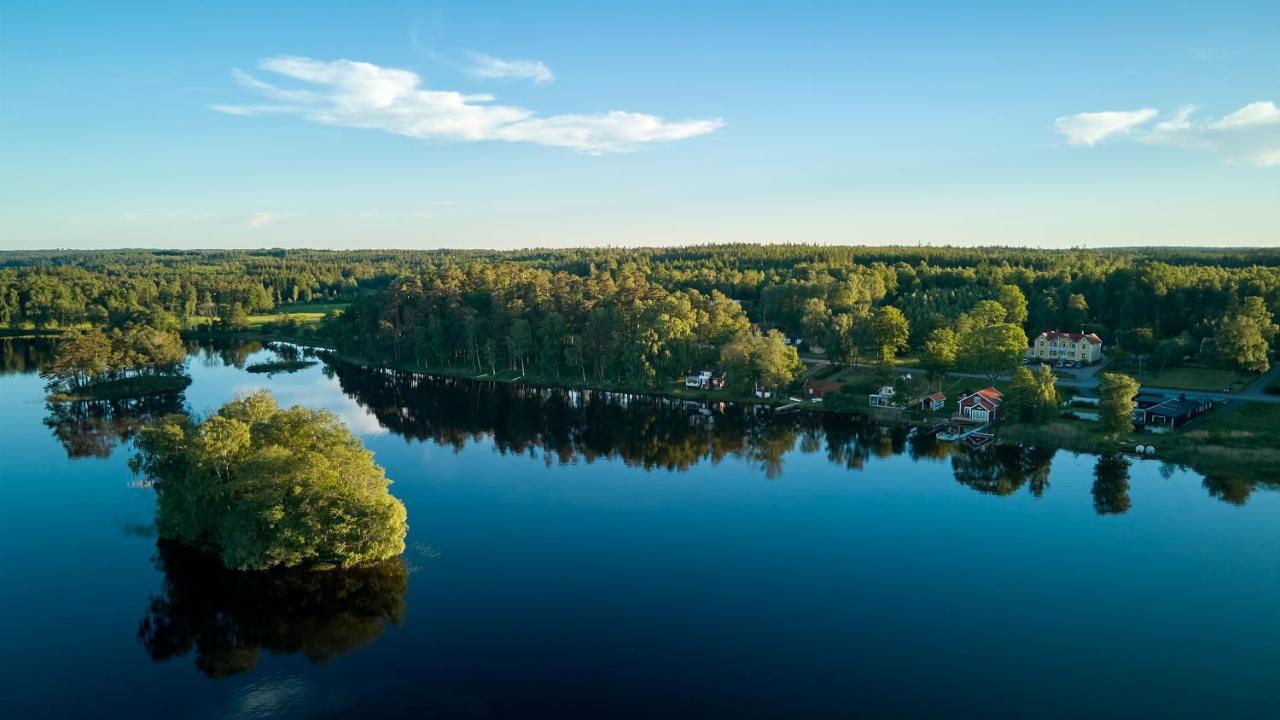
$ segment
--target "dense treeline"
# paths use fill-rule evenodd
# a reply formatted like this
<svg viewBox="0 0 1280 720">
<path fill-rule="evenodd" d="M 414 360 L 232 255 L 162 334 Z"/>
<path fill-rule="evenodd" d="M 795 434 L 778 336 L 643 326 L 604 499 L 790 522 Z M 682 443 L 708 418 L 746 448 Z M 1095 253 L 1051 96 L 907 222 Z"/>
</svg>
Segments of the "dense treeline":
<svg viewBox="0 0 1280 720">
<path fill-rule="evenodd" d="M 802 414 L 775 416 L 758 413 L 756 407 L 738 404 L 711 405 L 645 395 L 541 388 L 470 381 L 390 370 L 364 368 L 330 359 L 325 370 L 337 378 L 342 390 L 375 415 L 379 423 L 398 436 L 459 448 L 480 437 L 487 438 L 498 452 L 537 457 L 547 464 L 585 462 L 608 458 L 646 469 L 686 470 L 702 462 L 717 462 L 731 456 L 756 465 L 770 478 L 781 477 L 784 457 L 799 444 L 804 452 L 824 452 L 830 462 L 859 470 L 872 458 L 910 452 L 913 457 L 945 458 L 948 450 L 927 436 L 908 443 L 906 427 L 882 428 L 866 419 L 830 414 Z"/>
<path fill-rule="evenodd" d="M 507 264 L 472 264 L 463 269 L 449 268 L 425 275 L 397 279 L 389 287 L 355 304 L 326 328 L 340 348 L 366 357 L 426 367 L 462 364 L 475 370 L 495 371 L 499 366 L 523 371 L 532 363 L 545 373 L 570 372 L 583 379 L 651 382 L 668 379 L 718 355 L 721 348 L 750 325 L 741 306 L 715 289 L 706 295 L 696 289 L 670 291 L 631 269 L 582 277 Z"/>
<path fill-rule="evenodd" d="M 217 321 L 237 328 L 245 315 L 297 302 L 356 301 L 346 317 L 329 328 L 336 342 L 376 360 L 570 373 L 599 380 L 643 381 L 667 377 L 719 356 L 718 350 L 750 324 L 795 335 L 813 335 L 815 319 L 828 322 L 819 338 L 853 360 L 886 347 L 876 332 L 877 308 L 895 307 L 907 322 L 905 347 L 923 349 L 936 330 L 956 330 L 983 300 L 1004 305 L 1006 322 L 1033 334 L 1048 329 L 1095 331 L 1109 343 L 1168 362 L 1199 351 L 1210 338 L 1242 369 L 1261 369 L 1275 339 L 1274 317 L 1280 309 L 1280 250 L 1182 249 L 1073 250 L 929 247 L 838 247 L 795 245 L 719 245 L 671 248 L 472 251 L 13 252 L 0 254 L 0 325 L 55 328 L 84 323 L 119 326 L 134 322 L 191 328 Z"/>
</svg>

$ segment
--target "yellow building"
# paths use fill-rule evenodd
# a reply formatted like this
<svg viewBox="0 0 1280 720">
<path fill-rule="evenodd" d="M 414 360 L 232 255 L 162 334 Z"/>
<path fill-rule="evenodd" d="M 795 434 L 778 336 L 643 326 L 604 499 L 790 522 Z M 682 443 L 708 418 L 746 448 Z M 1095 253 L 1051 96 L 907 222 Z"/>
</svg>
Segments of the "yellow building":
<svg viewBox="0 0 1280 720">
<path fill-rule="evenodd" d="M 1103 342 L 1096 334 L 1072 333 L 1050 331 L 1042 333 L 1036 337 L 1028 351 L 1027 357 L 1051 363 L 1071 363 L 1092 364 L 1102 359 Z"/>
</svg>

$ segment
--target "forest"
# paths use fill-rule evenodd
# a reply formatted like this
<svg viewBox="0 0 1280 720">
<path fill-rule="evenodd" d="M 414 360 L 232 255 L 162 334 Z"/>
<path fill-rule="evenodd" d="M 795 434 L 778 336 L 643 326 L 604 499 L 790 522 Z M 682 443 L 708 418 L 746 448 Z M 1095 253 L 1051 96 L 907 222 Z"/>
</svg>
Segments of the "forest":
<svg viewBox="0 0 1280 720">
<path fill-rule="evenodd" d="M 1250 373 L 1266 370 L 1276 338 L 1275 316 L 1280 312 L 1280 249 L 1070 249 L 829 246 L 781 244 L 634 248 L 396 251 L 54 251 L 0 253 L 0 326 L 11 331 L 54 331 L 89 325 L 119 329 L 139 325 L 182 331 L 244 330 L 252 318 L 308 304 L 329 308 L 321 323 L 274 327 L 285 335 L 311 337 L 350 356 L 404 368 L 453 368 L 645 387 L 670 381 L 698 366 L 721 364 L 740 388 L 785 385 L 799 370 L 793 347 L 820 348 L 837 362 L 884 361 L 910 354 L 939 372 L 957 365 L 989 374 L 1007 370 L 1029 337 L 1049 329 L 1097 333 L 1116 355 L 1137 354 L 1162 367 L 1197 355 Z"/>
</svg>

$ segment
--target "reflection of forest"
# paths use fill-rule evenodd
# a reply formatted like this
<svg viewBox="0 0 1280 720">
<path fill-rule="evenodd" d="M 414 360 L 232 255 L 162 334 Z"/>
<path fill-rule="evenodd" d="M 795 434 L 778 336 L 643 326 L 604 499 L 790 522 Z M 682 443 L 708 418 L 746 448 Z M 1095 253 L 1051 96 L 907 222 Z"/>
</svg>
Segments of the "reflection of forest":
<svg viewBox="0 0 1280 720">
<path fill-rule="evenodd" d="M 49 413 L 43 421 L 53 432 L 71 459 L 89 457 L 106 458 L 116 446 L 131 439 L 147 421 L 171 413 L 183 412 L 184 397 L 180 392 L 138 398 L 96 401 L 54 402 L 47 405 Z"/>
<path fill-rule="evenodd" d="M 204 339 L 204 340 L 186 342 L 188 354 L 199 359 L 202 365 L 206 367 L 228 366 L 243 369 L 251 355 L 264 349 L 263 344 L 257 341 L 215 340 Z"/>
<path fill-rule="evenodd" d="M 1050 448 L 995 445 L 976 451 L 962 451 L 952 454 L 952 463 L 957 482 L 983 493 L 1003 496 L 1012 494 L 1025 486 L 1038 498 L 1049 488 L 1049 470 L 1057 450 Z"/>
<path fill-rule="evenodd" d="M 1038 498 L 1048 490 L 1056 448 L 995 445 L 972 451 L 924 434 L 909 437 L 907 428 L 879 426 L 861 417 L 805 413 L 777 415 L 767 410 L 735 405 L 616 393 L 526 387 L 363 368 L 329 359 L 324 372 L 337 378 L 344 392 L 372 411 L 383 426 L 404 437 L 462 448 L 470 439 L 489 438 L 500 452 L 543 457 L 546 463 L 615 458 L 640 467 L 684 470 L 702 461 L 716 462 L 729 455 L 758 464 L 771 479 L 781 475 L 784 456 L 794 448 L 805 453 L 824 452 L 831 463 L 851 469 L 862 469 L 870 459 L 905 454 L 916 460 L 950 460 L 956 481 L 981 493 L 1006 496 L 1025 489 Z M 1127 457 L 1112 452 L 1098 457 L 1092 493 L 1098 514 L 1120 514 L 1130 509 Z M 1253 485 L 1206 479 L 1205 486 L 1211 495 L 1238 505 L 1245 502 Z"/>
<path fill-rule="evenodd" d="M 689 401 L 643 395 L 526 387 L 363 368 L 331 361 L 325 371 L 336 376 L 343 390 L 372 411 L 383 426 L 404 437 L 462 448 L 470 439 L 489 438 L 500 452 L 541 457 L 547 463 L 591 462 L 600 457 L 619 459 L 630 465 L 652 469 L 685 470 L 702 461 L 717 462 L 730 455 L 759 465 L 771 479 L 781 474 L 784 455 L 796 448 L 808 453 L 824 450 L 833 463 L 859 469 L 871 455 L 881 457 L 904 452 L 906 429 L 883 429 L 860 418 L 802 413 L 775 417 L 770 411 L 738 405 Z M 918 457 L 933 457 L 928 450 Z"/>
<path fill-rule="evenodd" d="M 992 446 L 976 452 L 957 452 L 951 458 L 957 481 L 980 492 L 1002 496 L 1012 494 L 1026 486 L 1033 495 L 1040 497 L 1049 487 L 1049 472 L 1056 450 L 1052 448 L 1006 446 Z M 1123 454 L 1107 453 L 1099 456 L 1094 469 L 1094 480 L 1091 490 L 1095 511 L 1101 515 L 1126 513 L 1130 507 L 1128 471 L 1131 463 Z"/>
<path fill-rule="evenodd" d="M 55 343 L 54 339 L 44 338 L 31 339 L 21 338 L 0 338 L 0 375 L 11 374 L 36 373 L 53 359 Z"/>
<path fill-rule="evenodd" d="M 163 540 L 157 546 L 156 565 L 165 574 L 162 594 L 153 597 L 136 634 L 153 660 L 161 662 L 195 651 L 196 668 L 209 677 L 220 677 L 252 670 L 262 649 L 277 654 L 301 653 L 314 662 L 321 662 L 372 644 L 390 624 L 399 625 L 404 618 L 408 571 L 401 559 L 343 570 L 282 570 L 247 572 L 227 570 L 216 556 L 200 553 Z"/>
</svg>

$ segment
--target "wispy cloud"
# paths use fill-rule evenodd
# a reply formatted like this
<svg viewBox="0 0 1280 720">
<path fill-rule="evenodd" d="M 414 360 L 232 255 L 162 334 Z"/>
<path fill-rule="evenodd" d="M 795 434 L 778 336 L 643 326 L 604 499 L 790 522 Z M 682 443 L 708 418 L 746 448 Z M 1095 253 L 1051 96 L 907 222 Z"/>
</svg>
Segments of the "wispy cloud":
<svg viewBox="0 0 1280 720">
<path fill-rule="evenodd" d="M 241 115 L 292 114 L 320 124 L 380 130 L 409 137 L 453 141 L 493 141 L 524 142 L 570 148 L 590 153 L 627 152 L 645 143 L 680 140 L 712 133 L 725 125 L 720 118 L 672 121 L 651 114 L 617 111 L 595 114 L 568 114 L 539 117 L 531 109 L 493 103 L 493 96 L 421 88 L 421 78 L 414 72 L 348 60 L 322 61 L 303 57 L 279 56 L 261 60 L 258 65 L 262 70 L 308 84 L 316 89 L 283 88 L 241 72 L 235 75 L 238 83 L 269 98 L 271 104 L 215 105 L 217 111 Z"/>
<path fill-rule="evenodd" d="M 247 221 L 248 227 L 256 229 L 293 217 L 294 213 L 284 212 L 261 211 L 251 213 Z"/>
<path fill-rule="evenodd" d="M 538 84 L 550 83 L 555 80 L 555 75 L 543 62 L 535 60 L 512 60 L 499 58 L 480 53 L 470 52 L 472 63 L 468 69 L 471 74 L 484 78 L 497 79 L 510 79 L 529 80 Z"/>
<path fill-rule="evenodd" d="M 1156 109 L 1145 108 L 1132 111 L 1113 111 L 1080 113 L 1075 115 L 1057 118 L 1054 123 L 1059 132 L 1065 136 L 1070 145 L 1092 146 L 1106 139 L 1125 134 L 1137 126 L 1154 118 L 1158 113 Z"/>
<path fill-rule="evenodd" d="M 1200 120 L 1193 118 L 1199 108 L 1189 105 L 1180 107 L 1170 115 L 1152 124 L 1159 114 L 1157 110 L 1147 109 L 1132 111 L 1085 113 L 1058 118 L 1054 124 L 1071 145 L 1093 146 L 1106 139 L 1127 139 L 1150 144 L 1214 151 L 1230 162 L 1265 167 L 1280 167 L 1280 110 L 1273 101 L 1257 101 L 1246 105 L 1220 118 Z"/>
</svg>

